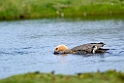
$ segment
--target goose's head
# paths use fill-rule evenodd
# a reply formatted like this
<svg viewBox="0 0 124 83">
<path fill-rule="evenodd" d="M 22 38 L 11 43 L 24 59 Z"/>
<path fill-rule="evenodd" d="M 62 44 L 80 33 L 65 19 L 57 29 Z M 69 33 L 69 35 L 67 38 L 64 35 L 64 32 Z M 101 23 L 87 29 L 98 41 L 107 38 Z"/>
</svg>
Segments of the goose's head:
<svg viewBox="0 0 124 83">
<path fill-rule="evenodd" d="M 64 53 L 66 49 L 67 51 L 68 48 L 63 44 L 56 46 L 54 50 L 54 54 L 59 54 L 60 52 Z"/>
</svg>

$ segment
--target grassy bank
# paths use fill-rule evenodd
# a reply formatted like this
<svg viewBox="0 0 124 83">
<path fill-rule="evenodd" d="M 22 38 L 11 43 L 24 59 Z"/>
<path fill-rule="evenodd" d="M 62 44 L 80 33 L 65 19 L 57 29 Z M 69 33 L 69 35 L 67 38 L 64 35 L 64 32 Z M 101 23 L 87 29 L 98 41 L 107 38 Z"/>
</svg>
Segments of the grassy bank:
<svg viewBox="0 0 124 83">
<path fill-rule="evenodd" d="M 124 1 L 122 0 L 0 0 L 0 20 L 15 19 L 39 18 L 63 17 L 80 17 L 93 16 L 97 16 L 114 15 L 119 15 L 119 16 L 124 14 Z"/>
<path fill-rule="evenodd" d="M 29 73 L 20 75 L 16 75 L 5 79 L 0 80 L 0 83 L 55 83 L 53 82 L 58 83 L 124 83 L 124 73 L 120 72 L 113 71 L 109 70 L 109 71 L 102 73 L 98 72 L 94 73 L 89 73 L 79 74 L 75 76 L 63 75 L 54 75 L 54 73 L 50 73 L 48 74 L 36 72 L 34 73 Z"/>
</svg>

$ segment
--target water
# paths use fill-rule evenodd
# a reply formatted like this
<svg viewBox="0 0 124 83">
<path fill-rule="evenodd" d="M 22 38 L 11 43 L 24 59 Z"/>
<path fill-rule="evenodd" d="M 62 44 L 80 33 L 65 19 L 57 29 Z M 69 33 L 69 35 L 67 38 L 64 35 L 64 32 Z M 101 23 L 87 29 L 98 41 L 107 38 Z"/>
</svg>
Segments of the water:
<svg viewBox="0 0 124 83">
<path fill-rule="evenodd" d="M 82 20 L 78 19 L 74 20 L 70 19 L 43 19 L 41 20 L 34 20 L 12 21 L 8 21 L 0 22 L 0 79 L 11 76 L 17 74 L 21 74 L 29 72 L 33 72 L 37 71 L 44 72 L 49 73 L 47 72 L 55 71 L 56 74 L 68 74 L 75 75 L 76 73 L 91 72 L 96 72 L 97 70 L 104 71 L 111 69 L 113 70 L 122 71 L 124 72 L 124 21 L 122 20 L 116 20 L 112 19 L 108 20 Z M 67 48 L 72 48 L 78 45 L 84 44 L 86 43 L 90 43 L 93 42 L 103 42 L 107 45 L 103 48 L 107 48 L 111 49 L 104 54 L 97 54 L 89 56 L 83 55 L 75 55 L 71 54 L 65 55 L 54 55 L 53 53 L 54 47 L 60 44 L 64 44 L 69 47 Z"/>
</svg>

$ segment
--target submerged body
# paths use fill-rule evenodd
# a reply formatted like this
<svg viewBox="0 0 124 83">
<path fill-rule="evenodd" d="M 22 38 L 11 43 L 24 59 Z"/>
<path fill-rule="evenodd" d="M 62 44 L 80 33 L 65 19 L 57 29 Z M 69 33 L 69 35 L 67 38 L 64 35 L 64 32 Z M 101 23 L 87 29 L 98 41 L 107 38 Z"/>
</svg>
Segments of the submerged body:
<svg viewBox="0 0 124 83">
<path fill-rule="evenodd" d="M 59 54 L 60 51 L 62 54 L 81 54 L 94 53 L 92 54 L 99 53 L 103 53 L 107 51 L 109 49 L 104 49 L 100 47 L 103 47 L 105 44 L 101 42 L 99 43 L 91 43 L 85 44 L 78 46 L 75 47 L 71 49 L 68 49 L 65 45 L 61 44 L 63 45 L 57 45 L 59 46 L 55 47 L 54 52 L 54 54 Z"/>
</svg>

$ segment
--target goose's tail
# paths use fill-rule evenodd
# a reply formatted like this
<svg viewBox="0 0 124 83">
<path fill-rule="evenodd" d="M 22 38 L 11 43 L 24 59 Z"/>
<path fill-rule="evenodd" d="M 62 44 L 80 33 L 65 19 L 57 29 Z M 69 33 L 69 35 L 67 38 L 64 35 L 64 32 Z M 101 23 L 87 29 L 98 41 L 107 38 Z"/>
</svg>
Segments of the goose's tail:
<svg viewBox="0 0 124 83">
<path fill-rule="evenodd" d="M 108 50 L 110 49 L 106 49 L 100 48 L 98 50 L 97 49 L 95 53 L 104 53 Z"/>
</svg>

